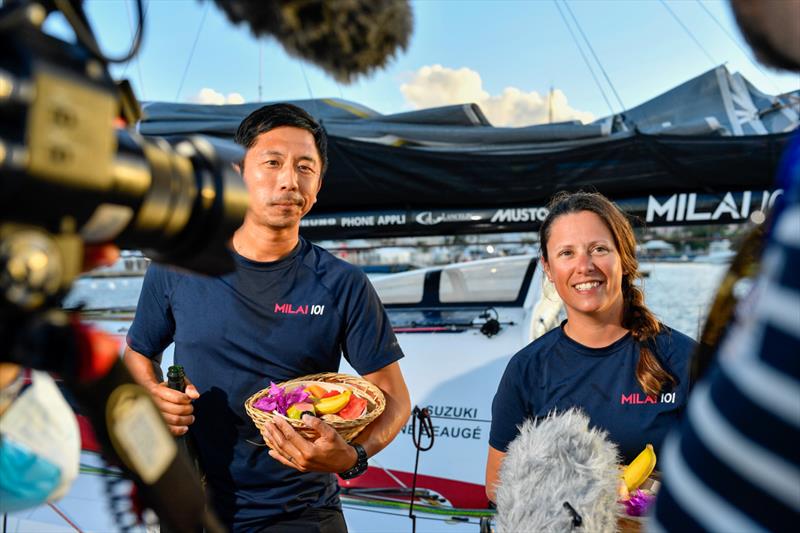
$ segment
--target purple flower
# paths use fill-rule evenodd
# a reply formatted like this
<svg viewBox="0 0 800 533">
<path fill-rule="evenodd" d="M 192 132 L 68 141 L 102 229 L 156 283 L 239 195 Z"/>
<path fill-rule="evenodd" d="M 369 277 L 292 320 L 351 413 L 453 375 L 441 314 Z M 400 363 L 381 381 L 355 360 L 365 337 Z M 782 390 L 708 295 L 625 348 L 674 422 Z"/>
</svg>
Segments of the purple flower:
<svg viewBox="0 0 800 533">
<path fill-rule="evenodd" d="M 631 494 L 629 499 L 623 502 L 626 509 L 626 513 L 630 516 L 644 516 L 647 512 L 649 507 L 655 499 L 655 496 L 644 492 L 641 490 L 637 490 Z"/>
<path fill-rule="evenodd" d="M 293 405 L 304 401 L 310 396 L 303 388 L 299 386 L 287 393 L 283 387 L 277 385 L 271 381 L 267 394 L 254 402 L 254 407 L 266 412 L 272 412 L 277 411 L 280 415 L 285 415 L 288 408 Z"/>
</svg>

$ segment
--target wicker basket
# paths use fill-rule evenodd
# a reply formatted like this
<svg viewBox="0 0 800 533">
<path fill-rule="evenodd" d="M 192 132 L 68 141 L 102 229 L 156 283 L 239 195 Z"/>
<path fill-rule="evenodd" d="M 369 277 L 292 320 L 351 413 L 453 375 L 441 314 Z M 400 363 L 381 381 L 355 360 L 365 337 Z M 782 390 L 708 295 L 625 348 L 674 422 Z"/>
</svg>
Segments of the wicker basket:
<svg viewBox="0 0 800 533">
<path fill-rule="evenodd" d="M 333 373 L 321 373 L 301 377 L 277 384 L 284 387 L 311 382 L 319 382 L 347 387 L 357 396 L 367 401 L 366 413 L 355 420 L 339 420 L 326 422 L 331 426 L 348 442 L 355 438 L 364 428 L 381 414 L 385 407 L 385 399 L 381 390 L 371 383 L 361 378 L 345 374 Z M 293 419 L 280 415 L 263 411 L 253 406 L 256 401 L 267 394 L 270 389 L 266 388 L 259 391 L 246 400 L 245 409 L 264 438 L 267 445 L 272 447 L 272 443 L 267 440 L 264 428 L 266 423 L 278 417 L 284 419 L 299 433 L 307 439 L 312 439 L 316 437 L 316 432 L 308 427 L 300 420 Z"/>
</svg>

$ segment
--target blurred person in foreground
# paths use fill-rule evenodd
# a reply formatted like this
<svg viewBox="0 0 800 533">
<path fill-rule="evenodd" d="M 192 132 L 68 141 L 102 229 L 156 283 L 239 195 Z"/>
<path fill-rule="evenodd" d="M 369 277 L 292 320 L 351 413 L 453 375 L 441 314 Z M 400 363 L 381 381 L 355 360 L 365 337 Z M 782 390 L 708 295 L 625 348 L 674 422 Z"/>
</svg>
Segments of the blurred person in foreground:
<svg viewBox="0 0 800 533">
<path fill-rule="evenodd" d="M 231 242 L 236 271 L 212 278 L 151 265 L 146 275 L 133 324 L 127 338 L 126 362 L 135 378 L 149 389 L 174 435 L 191 433 L 217 514 L 233 531 L 320 532 L 346 532 L 335 473 L 351 478 L 366 470 L 366 457 L 378 453 L 395 437 L 410 414 L 410 400 L 398 363 L 402 353 L 378 296 L 362 271 L 299 236 L 300 220 L 315 204 L 327 164 L 327 141 L 324 129 L 302 109 L 283 103 L 259 108 L 242 121 L 234 139 L 246 149 L 241 169 L 251 200 L 243 225 L 235 233 Z M 385 411 L 349 445 L 334 429 L 316 417 L 305 414 L 302 421 L 321 435 L 315 440 L 306 440 L 279 417 L 264 430 L 276 447 L 270 451 L 244 409 L 245 399 L 269 385 L 304 375 L 338 371 L 342 353 L 357 372 L 385 392 Z M 152 364 L 172 341 L 175 345 L 175 363 L 184 366 L 188 384 L 184 394 L 169 388 L 156 377 Z"/>
<path fill-rule="evenodd" d="M 648 528 L 652 531 L 794 531 L 800 516 L 800 276 L 800 135 L 796 131 L 783 154 L 776 186 L 785 191 L 773 209 L 761 258 L 760 271 L 751 291 L 738 307 L 734 321 L 717 349 L 715 362 L 704 379 L 697 382 L 681 429 L 668 437 L 661 457 L 663 481 Z M 800 72 L 800 0 L 732 0 L 732 7 L 739 26 L 761 62 L 771 66 Z"/>
<path fill-rule="evenodd" d="M 81 448 L 80 433 L 76 416 L 48 372 L 26 369 L 16 363 L 2 361 L 0 367 L 0 513 L 23 511 L 59 499 L 67 493 L 78 474 Z M 85 248 L 83 267 L 85 271 L 101 266 L 110 266 L 119 258 L 119 249 L 113 245 L 98 245 Z"/>
</svg>

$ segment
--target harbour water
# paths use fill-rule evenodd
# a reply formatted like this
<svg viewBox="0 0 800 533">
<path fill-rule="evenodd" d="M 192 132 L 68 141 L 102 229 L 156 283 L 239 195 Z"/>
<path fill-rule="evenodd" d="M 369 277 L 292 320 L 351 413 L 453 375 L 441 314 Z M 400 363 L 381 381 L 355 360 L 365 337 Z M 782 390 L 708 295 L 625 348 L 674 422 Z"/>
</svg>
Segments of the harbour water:
<svg viewBox="0 0 800 533">
<path fill-rule="evenodd" d="M 649 276 L 643 280 L 647 305 L 663 323 L 695 339 L 698 338 L 707 314 L 721 280 L 728 268 L 727 264 L 693 263 L 670 263 L 658 262 L 641 264 L 643 269 L 650 272 Z"/>
</svg>

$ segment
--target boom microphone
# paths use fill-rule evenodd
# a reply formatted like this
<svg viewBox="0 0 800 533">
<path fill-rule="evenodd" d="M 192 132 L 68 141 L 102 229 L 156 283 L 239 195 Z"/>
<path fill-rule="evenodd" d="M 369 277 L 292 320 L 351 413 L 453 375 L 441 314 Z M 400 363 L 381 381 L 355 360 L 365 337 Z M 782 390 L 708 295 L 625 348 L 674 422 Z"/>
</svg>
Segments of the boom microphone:
<svg viewBox="0 0 800 533">
<path fill-rule="evenodd" d="M 497 491 L 497 532 L 570 531 L 579 527 L 588 532 L 615 531 L 617 516 L 618 451 L 616 445 L 609 441 L 605 431 L 589 428 L 589 418 L 581 411 L 574 408 L 562 413 L 552 413 L 537 422 L 528 420 L 522 425 L 519 436 L 512 441 L 501 466 Z"/>
<path fill-rule="evenodd" d="M 230 21 L 236 24 L 244 21 L 256 37 L 267 35 L 274 36 L 290 54 L 315 64 L 342 82 L 348 82 L 358 75 L 368 73 L 385 65 L 398 48 L 405 50 L 413 27 L 413 18 L 410 6 L 406 0 L 338 0 L 334 2 L 325 0 L 214 0 L 218 7 L 225 12 Z"/>
</svg>

